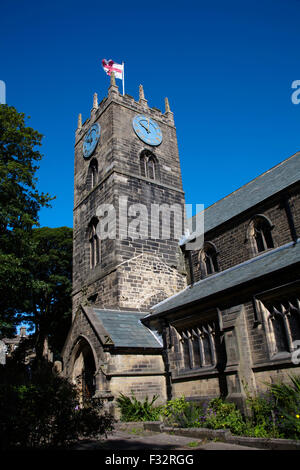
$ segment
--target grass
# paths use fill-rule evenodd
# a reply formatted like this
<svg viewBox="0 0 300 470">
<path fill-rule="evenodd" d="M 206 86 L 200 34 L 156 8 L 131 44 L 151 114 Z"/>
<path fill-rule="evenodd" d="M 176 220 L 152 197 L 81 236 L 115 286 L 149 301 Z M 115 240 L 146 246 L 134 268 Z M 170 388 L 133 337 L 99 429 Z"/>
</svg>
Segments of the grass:
<svg viewBox="0 0 300 470">
<path fill-rule="evenodd" d="M 191 448 L 193 448 L 197 447 L 202 443 L 198 441 L 192 441 L 188 443 L 187 446 Z"/>
</svg>

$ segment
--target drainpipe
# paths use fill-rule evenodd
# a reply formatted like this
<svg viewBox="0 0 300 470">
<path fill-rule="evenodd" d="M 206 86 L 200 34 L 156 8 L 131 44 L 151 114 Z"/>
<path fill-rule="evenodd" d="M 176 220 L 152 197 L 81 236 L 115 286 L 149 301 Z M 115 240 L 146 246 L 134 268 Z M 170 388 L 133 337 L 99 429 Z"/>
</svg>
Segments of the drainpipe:
<svg viewBox="0 0 300 470">
<path fill-rule="evenodd" d="M 166 380 L 166 385 L 167 399 L 168 401 L 172 399 L 172 384 L 171 379 L 170 366 L 168 354 L 167 332 L 167 329 L 169 326 L 168 322 L 165 319 L 163 322 L 162 328 L 163 350 L 162 355 L 165 368 Z"/>
</svg>

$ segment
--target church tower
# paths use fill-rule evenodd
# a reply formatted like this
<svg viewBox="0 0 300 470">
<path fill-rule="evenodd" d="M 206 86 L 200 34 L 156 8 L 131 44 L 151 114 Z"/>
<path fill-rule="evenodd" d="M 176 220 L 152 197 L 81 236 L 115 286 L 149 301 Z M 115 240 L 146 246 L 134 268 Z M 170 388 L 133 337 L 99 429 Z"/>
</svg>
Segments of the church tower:
<svg viewBox="0 0 300 470">
<path fill-rule="evenodd" d="M 63 374 L 77 386 L 82 400 L 87 396 L 98 396 L 104 400 L 108 408 L 117 413 L 115 402 L 120 392 L 130 396 L 133 392 L 138 399 L 158 395 L 158 404 L 164 403 L 170 396 L 170 382 L 167 362 L 163 353 L 166 324 L 158 334 L 144 325 L 142 320 L 149 312 L 150 307 L 183 289 L 186 285 L 186 278 L 178 243 L 184 231 L 184 198 L 173 114 L 166 98 L 164 114 L 158 109 L 149 107 L 141 85 L 138 102 L 128 95 L 121 95 L 112 74 L 108 95 L 98 105 L 98 98 L 95 93 L 90 116 L 83 124 L 79 114 L 75 143 L 74 220 L 73 263 L 73 315 L 72 324 L 62 352 L 63 362 Z"/>
<path fill-rule="evenodd" d="M 74 214 L 73 295 L 74 315 L 79 305 L 96 305 L 101 308 L 147 311 L 149 307 L 181 290 L 185 285 L 185 279 L 178 242 L 184 231 L 184 199 L 175 125 L 169 102 L 165 98 L 165 112 L 149 107 L 141 84 L 139 88 L 139 100 L 135 101 L 131 96 L 120 94 L 112 73 L 108 95 L 98 105 L 98 98 L 95 93 L 90 116 L 83 124 L 79 114 L 75 143 Z"/>
</svg>

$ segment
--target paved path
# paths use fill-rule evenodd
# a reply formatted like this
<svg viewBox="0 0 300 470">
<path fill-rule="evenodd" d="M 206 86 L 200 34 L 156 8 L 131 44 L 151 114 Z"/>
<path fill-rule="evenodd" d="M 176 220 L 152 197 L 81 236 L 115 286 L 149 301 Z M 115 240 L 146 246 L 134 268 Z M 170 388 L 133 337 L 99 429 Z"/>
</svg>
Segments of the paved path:
<svg viewBox="0 0 300 470">
<path fill-rule="evenodd" d="M 257 450 L 257 449 L 244 446 L 212 441 L 196 439 L 197 438 L 172 435 L 165 433 L 156 433 L 148 431 L 142 431 L 128 432 L 117 430 L 106 439 L 85 441 L 81 441 L 75 448 L 75 450 L 103 450 L 108 451 L 125 450 L 129 451 L 134 450 L 202 450 L 200 451 L 209 450 Z"/>
</svg>

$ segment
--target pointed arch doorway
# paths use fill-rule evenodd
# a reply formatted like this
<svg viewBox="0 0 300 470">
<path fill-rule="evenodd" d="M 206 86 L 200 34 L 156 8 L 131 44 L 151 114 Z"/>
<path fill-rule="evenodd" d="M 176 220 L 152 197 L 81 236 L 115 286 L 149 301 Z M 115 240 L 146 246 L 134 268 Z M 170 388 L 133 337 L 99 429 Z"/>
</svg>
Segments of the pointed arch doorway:
<svg viewBox="0 0 300 470">
<path fill-rule="evenodd" d="M 73 367 L 72 380 L 77 386 L 81 403 L 86 400 L 94 396 L 96 389 L 96 380 L 95 376 L 96 368 L 94 356 L 92 349 L 88 341 L 84 338 L 80 337 L 77 342 L 73 354 Z"/>
</svg>

